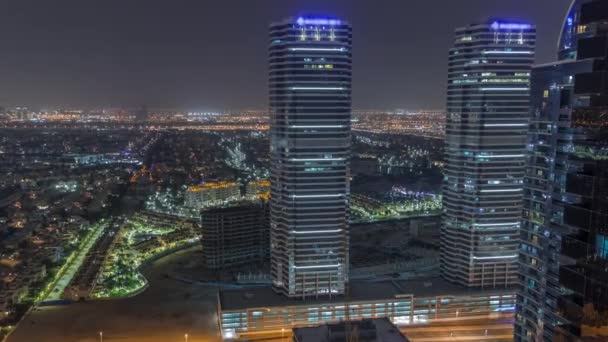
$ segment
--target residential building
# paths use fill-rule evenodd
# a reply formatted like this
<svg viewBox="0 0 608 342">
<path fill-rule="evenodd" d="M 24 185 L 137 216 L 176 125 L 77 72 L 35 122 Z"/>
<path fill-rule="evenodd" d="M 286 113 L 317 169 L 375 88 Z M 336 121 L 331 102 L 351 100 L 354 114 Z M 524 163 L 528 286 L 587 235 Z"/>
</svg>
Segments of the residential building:
<svg viewBox="0 0 608 342">
<path fill-rule="evenodd" d="M 258 180 L 256 181 L 251 181 L 247 183 L 246 188 L 246 193 L 245 191 L 246 196 L 260 196 L 262 197 L 269 196 L 271 185 L 270 181 L 266 180 Z"/>
<path fill-rule="evenodd" d="M 219 181 L 207 182 L 203 184 L 189 187 L 188 188 L 185 194 L 185 206 L 193 208 L 200 208 L 207 205 L 215 203 L 222 202 L 233 199 L 240 198 L 240 186 L 237 182 Z"/>
</svg>

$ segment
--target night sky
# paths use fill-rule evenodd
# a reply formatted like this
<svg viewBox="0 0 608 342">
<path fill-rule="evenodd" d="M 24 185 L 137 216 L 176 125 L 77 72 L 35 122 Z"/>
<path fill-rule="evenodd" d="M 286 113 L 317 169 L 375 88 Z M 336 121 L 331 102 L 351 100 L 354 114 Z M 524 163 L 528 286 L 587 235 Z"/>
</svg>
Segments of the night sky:
<svg viewBox="0 0 608 342">
<path fill-rule="evenodd" d="M 538 24 L 537 62 L 547 62 L 555 59 L 556 40 L 570 0 L 84 0 L 0 0 L 0 105 L 136 106 L 141 105 L 207 110 L 243 108 L 264 108 L 267 103 L 267 29 L 270 22 L 290 16 L 311 13 L 344 18 L 353 24 L 353 107 L 358 108 L 444 108 L 448 50 L 451 45 L 454 28 L 491 17 L 526 20 Z"/>
</svg>

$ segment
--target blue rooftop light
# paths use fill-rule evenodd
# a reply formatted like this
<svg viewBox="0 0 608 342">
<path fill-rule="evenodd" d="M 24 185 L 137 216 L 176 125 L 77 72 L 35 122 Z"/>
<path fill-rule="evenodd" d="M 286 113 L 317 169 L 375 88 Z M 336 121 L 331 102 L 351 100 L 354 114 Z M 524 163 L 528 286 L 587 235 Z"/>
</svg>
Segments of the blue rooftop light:
<svg viewBox="0 0 608 342">
<path fill-rule="evenodd" d="M 492 23 L 491 28 L 495 30 L 502 29 L 515 30 L 522 29 L 520 30 L 531 29 L 533 25 L 527 24 L 517 23 L 513 23 L 497 22 L 496 21 Z"/>
<path fill-rule="evenodd" d="M 309 18 L 299 17 L 296 21 L 298 25 L 332 25 L 332 26 L 341 24 L 341 20 L 324 18 Z"/>
</svg>

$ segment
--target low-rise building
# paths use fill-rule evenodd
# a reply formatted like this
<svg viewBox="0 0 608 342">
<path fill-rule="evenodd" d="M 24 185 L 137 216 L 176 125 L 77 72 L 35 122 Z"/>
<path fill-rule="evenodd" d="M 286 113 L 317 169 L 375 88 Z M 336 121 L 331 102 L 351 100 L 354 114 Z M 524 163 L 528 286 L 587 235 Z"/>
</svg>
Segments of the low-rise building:
<svg viewBox="0 0 608 342">
<path fill-rule="evenodd" d="M 200 208 L 210 203 L 220 202 L 228 200 L 232 198 L 236 198 L 240 197 L 240 185 L 235 182 L 217 181 L 219 182 L 208 182 L 201 185 L 194 186 L 190 186 L 185 193 L 185 205 L 192 208 Z"/>
<path fill-rule="evenodd" d="M 471 289 L 449 283 L 438 277 L 424 280 L 371 282 L 359 281 L 350 281 L 347 295 L 313 298 L 307 297 L 301 300 L 287 298 L 274 291 L 271 287 L 263 287 L 220 291 L 218 295 L 218 315 L 221 334 L 224 339 L 246 338 L 262 334 L 271 334 L 294 328 L 310 327 L 347 320 L 354 321 L 365 319 L 386 318 L 401 329 L 411 326 L 425 326 L 437 323 L 449 322 L 450 324 L 468 321 L 498 319 L 512 323 L 515 309 L 515 288 L 489 289 Z"/>
<path fill-rule="evenodd" d="M 249 196 L 263 196 L 261 197 L 268 195 L 270 192 L 271 185 L 270 181 L 266 180 L 258 180 L 256 181 L 251 181 L 247 183 L 246 188 L 246 195 Z"/>
<path fill-rule="evenodd" d="M 315 327 L 295 328 L 292 333 L 293 338 L 292 342 L 335 342 L 354 341 L 377 342 L 407 342 L 409 341 L 389 319 L 384 318 L 378 319 L 365 319 L 348 323 L 345 321 L 331 324 L 327 324 Z"/>
<path fill-rule="evenodd" d="M 267 259 L 269 252 L 269 231 L 270 227 L 269 216 L 269 207 L 265 201 L 258 202 L 240 202 L 224 207 L 205 209 L 201 210 L 201 221 L 203 252 L 207 267 L 214 269 Z"/>
</svg>

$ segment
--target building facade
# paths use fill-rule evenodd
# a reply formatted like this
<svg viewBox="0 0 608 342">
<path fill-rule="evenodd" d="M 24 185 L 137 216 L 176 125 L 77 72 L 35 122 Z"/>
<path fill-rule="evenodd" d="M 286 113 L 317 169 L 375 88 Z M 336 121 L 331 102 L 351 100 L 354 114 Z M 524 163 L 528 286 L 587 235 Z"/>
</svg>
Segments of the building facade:
<svg viewBox="0 0 608 342">
<path fill-rule="evenodd" d="M 240 198 L 240 186 L 237 182 L 220 181 L 215 182 L 209 182 L 199 185 L 188 187 L 185 194 L 185 206 L 193 208 L 199 208 L 211 204 L 216 204 L 225 201 Z"/>
<path fill-rule="evenodd" d="M 520 288 L 517 298 L 516 341 L 580 341 L 608 339 L 608 263 L 604 252 L 608 210 L 606 195 L 608 191 L 607 152 L 608 122 L 606 112 L 608 94 L 606 84 L 600 80 L 606 76 L 607 50 L 608 5 L 605 1 L 577 0 L 572 5 L 564 21 L 562 33 L 558 45 L 558 62 L 535 67 L 532 73 L 532 119 L 529 136 L 520 254 Z"/>
<path fill-rule="evenodd" d="M 545 321 L 558 322 L 557 313 L 557 303 L 556 299 L 546 300 L 554 296 L 550 291 L 559 288 L 559 263 L 560 255 L 563 220 L 563 204 L 573 200 L 565 191 L 566 179 L 570 165 L 569 156 L 574 132 L 570 127 L 570 119 L 574 100 L 572 94 L 574 84 L 573 77 L 576 73 L 589 69 L 590 63 L 579 63 L 566 61 L 537 66 L 532 73 L 532 88 L 531 120 L 528 144 L 526 173 L 524 181 L 524 199 L 520 249 L 519 254 L 521 288 L 519 294 L 520 316 L 523 324 L 527 324 L 523 341 L 534 336 L 534 341 L 543 341 L 543 335 L 546 329 L 548 339 L 551 335 L 551 323 L 544 329 Z"/>
<path fill-rule="evenodd" d="M 269 195 L 270 191 L 271 185 L 270 181 L 266 180 L 258 180 L 256 181 L 251 181 L 247 183 L 246 188 L 246 193 L 245 191 L 246 196 L 257 197 L 264 197 L 268 195 Z"/>
<path fill-rule="evenodd" d="M 201 210 L 201 221 L 203 253 L 206 266 L 212 269 L 217 269 L 247 263 L 265 260 L 269 253 L 269 208 L 266 202 L 260 201 L 258 202 L 243 202 L 223 207 L 210 208 Z"/>
<path fill-rule="evenodd" d="M 287 19 L 270 25 L 269 54 L 269 94 L 271 121 L 271 269 L 275 291 L 294 298 L 344 293 L 348 274 L 348 222 L 351 97 L 351 27 L 344 20 L 300 17 Z"/>
<path fill-rule="evenodd" d="M 521 214 L 526 140 L 529 112 L 530 70 L 534 60 L 536 31 L 534 25 L 493 20 L 484 23 L 471 25 L 456 30 L 454 46 L 449 55 L 443 198 L 444 213 L 441 236 L 441 275 L 448 281 L 468 287 L 483 288 L 507 287 L 516 284 L 518 279 L 517 255 Z"/>
<path fill-rule="evenodd" d="M 520 264 L 520 290 L 518 294 L 518 316 L 515 332 L 516 341 L 550 341 L 553 336 L 553 328 L 560 321 L 557 311 L 557 295 L 554 291 L 559 288 L 559 264 L 563 226 L 563 204 L 573 200 L 565 191 L 566 176 L 570 167 L 569 156 L 575 131 L 571 128 L 572 109 L 576 106 L 573 92 L 574 86 L 574 76 L 589 69 L 591 64 L 587 62 L 580 63 L 576 61 L 575 39 L 579 4 L 573 5 L 567 16 L 558 45 L 559 61 L 533 67 L 531 79 L 531 118 L 528 136 L 526 170 L 524 182 L 524 199 L 519 258 Z"/>
<path fill-rule="evenodd" d="M 591 70 L 575 75 L 574 93 L 578 104 L 572 112 L 572 128 L 583 133 L 574 136 L 572 147 L 573 151 L 569 158 L 571 165 L 567 175 L 565 192 L 576 200 L 564 204 L 563 222 L 568 231 L 562 234 L 561 261 L 559 271 L 559 290 L 562 291 L 558 301 L 558 311 L 564 319 L 557 328 L 554 340 L 561 341 L 584 341 L 592 337 L 608 340 L 608 179 L 608 2 L 597 0 L 581 5 L 581 18 L 579 31 L 586 36 L 578 39 L 577 61 L 593 61 Z"/>
<path fill-rule="evenodd" d="M 223 339 L 252 339 L 261 335 L 281 335 L 281 331 L 304 327 L 314 327 L 324 324 L 348 321 L 354 322 L 366 319 L 387 318 L 398 327 L 407 331 L 407 327 L 414 326 L 422 330 L 428 326 L 430 334 L 443 324 L 450 325 L 473 325 L 483 321 L 476 332 L 482 331 L 495 320 L 501 324 L 509 323 L 514 316 L 515 294 L 513 289 L 497 289 L 483 290 L 471 289 L 448 283 L 438 278 L 411 281 L 361 282 L 354 281 L 349 284 L 350 295 L 348 300 L 342 296 L 315 300 L 311 298 L 305 301 L 288 298 L 273 291 L 267 287 L 250 288 L 245 290 L 224 290 L 219 292 L 218 299 L 219 326 Z M 512 339 L 511 331 L 506 332 L 498 329 L 498 337 L 494 331 L 488 333 L 487 341 L 503 341 L 505 333 Z M 486 340 L 485 336 L 479 340 Z"/>
</svg>

